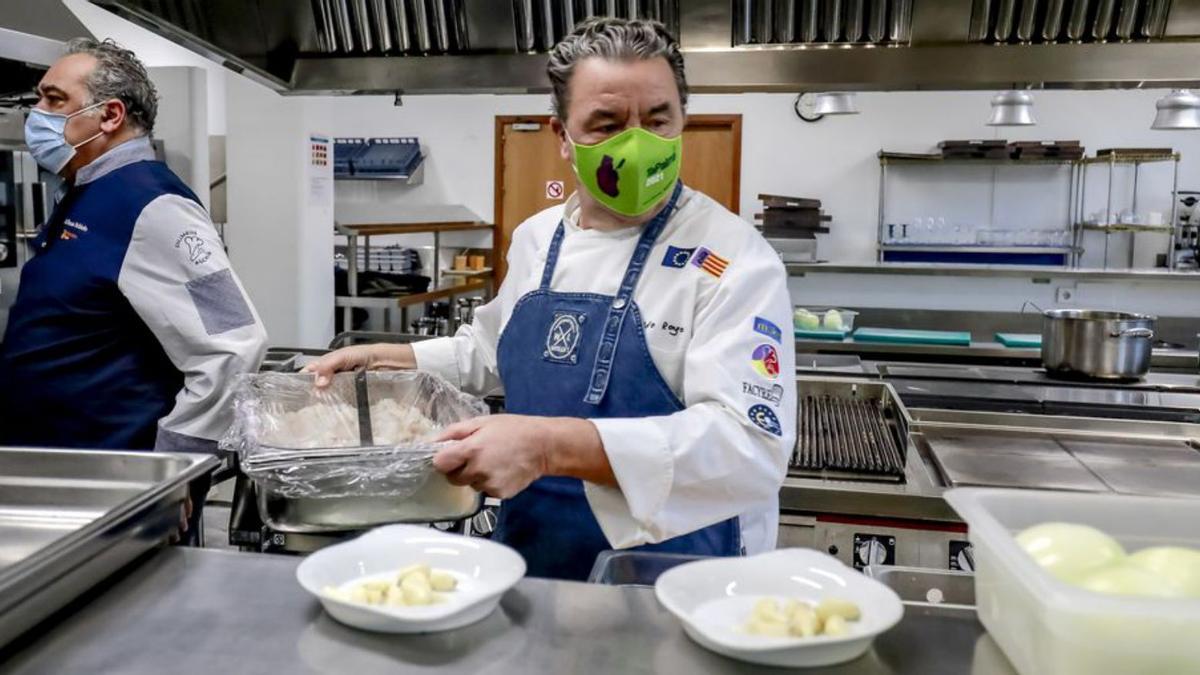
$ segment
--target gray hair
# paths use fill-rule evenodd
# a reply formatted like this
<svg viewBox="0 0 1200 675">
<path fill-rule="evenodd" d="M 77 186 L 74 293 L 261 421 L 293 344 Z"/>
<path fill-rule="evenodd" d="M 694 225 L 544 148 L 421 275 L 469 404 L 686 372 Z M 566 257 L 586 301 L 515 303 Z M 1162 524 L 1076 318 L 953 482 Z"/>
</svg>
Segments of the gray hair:
<svg viewBox="0 0 1200 675">
<path fill-rule="evenodd" d="M 67 54 L 88 54 L 96 59 L 96 65 L 85 82 L 89 95 L 88 105 L 111 99 L 118 99 L 125 105 L 127 118 L 131 125 L 147 134 L 153 131 L 159 98 L 143 64 L 132 51 L 124 48 L 110 39 L 99 41 L 89 38 L 76 38 L 68 41 Z"/>
<path fill-rule="evenodd" d="M 645 60 L 664 57 L 672 69 L 682 105 L 686 107 L 688 91 L 683 58 L 677 42 L 664 25 L 656 21 L 613 18 L 591 18 L 577 25 L 574 30 L 557 44 L 550 53 L 547 71 L 552 87 L 552 102 L 555 114 L 562 120 L 566 119 L 570 78 L 577 63 L 589 57 L 598 57 L 610 60 Z"/>
</svg>

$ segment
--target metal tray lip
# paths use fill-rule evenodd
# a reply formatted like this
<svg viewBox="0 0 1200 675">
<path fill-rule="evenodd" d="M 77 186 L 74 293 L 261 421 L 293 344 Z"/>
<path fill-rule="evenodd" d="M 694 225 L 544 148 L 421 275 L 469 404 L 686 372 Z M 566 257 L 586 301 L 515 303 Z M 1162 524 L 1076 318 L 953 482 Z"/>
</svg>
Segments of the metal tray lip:
<svg viewBox="0 0 1200 675">
<path fill-rule="evenodd" d="M 262 523 L 274 531 L 286 534 L 321 534 L 358 531 L 394 524 L 416 524 L 464 520 L 474 516 L 484 509 L 484 494 L 475 492 L 472 509 L 466 513 L 456 513 L 435 517 L 423 517 L 416 519 L 391 520 L 377 523 L 366 523 L 355 526 L 346 527 L 301 523 L 290 523 L 272 518 L 266 508 L 267 502 L 271 497 L 257 482 L 252 481 L 256 491 L 255 501 Z M 287 502 L 288 498 L 274 497 Z"/>
<path fill-rule="evenodd" d="M 28 453 L 54 453 L 80 455 L 126 456 L 132 458 L 143 458 L 149 455 L 182 459 L 187 462 L 187 466 L 172 478 L 157 483 L 151 488 L 115 506 L 91 522 L 38 550 L 28 557 L 0 573 L 0 614 L 38 592 L 41 587 L 51 584 L 63 574 L 38 585 L 29 584 L 25 593 L 15 592 L 13 587 L 37 573 L 40 568 L 64 559 L 91 539 L 125 520 L 138 511 L 154 503 L 176 488 L 218 467 L 221 460 L 215 455 L 165 452 L 21 447 L 5 447 L 0 450 Z M 87 561 L 69 567 L 73 569 Z"/>
</svg>

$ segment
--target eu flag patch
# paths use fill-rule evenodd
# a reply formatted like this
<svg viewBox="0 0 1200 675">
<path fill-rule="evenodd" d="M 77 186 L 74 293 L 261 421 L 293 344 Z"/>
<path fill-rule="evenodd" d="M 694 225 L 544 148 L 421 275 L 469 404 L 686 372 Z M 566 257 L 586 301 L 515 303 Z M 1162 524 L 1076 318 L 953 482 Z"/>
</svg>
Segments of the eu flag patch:
<svg viewBox="0 0 1200 675">
<path fill-rule="evenodd" d="M 674 268 L 684 268 L 687 264 L 695 250 L 694 248 L 681 248 L 672 246 L 668 246 L 662 262 L 662 266 Z"/>
</svg>

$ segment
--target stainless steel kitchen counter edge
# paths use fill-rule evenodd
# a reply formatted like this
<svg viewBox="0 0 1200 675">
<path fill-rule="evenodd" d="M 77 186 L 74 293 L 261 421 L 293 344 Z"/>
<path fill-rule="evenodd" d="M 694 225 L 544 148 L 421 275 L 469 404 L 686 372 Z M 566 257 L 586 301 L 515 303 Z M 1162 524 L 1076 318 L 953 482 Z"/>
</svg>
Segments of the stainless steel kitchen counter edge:
<svg viewBox="0 0 1200 675">
<path fill-rule="evenodd" d="M 351 629 L 334 622 L 294 579 L 299 558 L 219 551 L 172 548 L 154 553 L 104 584 L 102 593 L 76 605 L 0 653 L 0 672 L 12 674 L 120 672 L 124 675 L 210 673 L 423 673 L 726 673 L 779 672 L 734 661 L 706 651 L 687 638 L 676 619 L 658 604 L 652 591 L 525 578 L 505 596 L 498 611 L 475 625 L 445 633 L 410 636 L 374 634 Z M 879 638 L 870 652 L 850 663 L 821 672 L 860 675 L 879 673 L 932 675 L 969 672 L 982 658 L 995 660 L 998 673 L 1012 672 L 975 619 L 909 606 L 903 622 Z"/>
</svg>

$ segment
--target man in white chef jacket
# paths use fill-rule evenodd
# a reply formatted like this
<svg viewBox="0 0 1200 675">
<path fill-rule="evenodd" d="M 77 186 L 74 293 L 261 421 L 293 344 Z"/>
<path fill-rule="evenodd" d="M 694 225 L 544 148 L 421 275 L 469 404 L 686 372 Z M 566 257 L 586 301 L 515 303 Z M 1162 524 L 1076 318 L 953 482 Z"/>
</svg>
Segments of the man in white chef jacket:
<svg viewBox="0 0 1200 675">
<path fill-rule="evenodd" d="M 364 367 L 387 369 L 416 368 L 438 374 L 474 394 L 504 393 L 507 414 L 474 419 L 445 429 L 442 439 L 458 441 L 435 456 L 434 465 L 452 481 L 504 499 L 495 538 L 521 551 L 533 576 L 584 579 L 600 550 L 633 548 L 710 555 L 735 555 L 773 549 L 777 536 L 778 493 L 795 438 L 794 348 L 786 273 L 777 255 L 751 225 L 678 180 L 687 88 L 679 47 L 660 23 L 595 18 L 582 24 L 553 49 L 548 68 L 562 156 L 573 164 L 581 187 L 566 203 L 537 214 L 516 228 L 508 255 L 509 272 L 495 299 L 477 311 L 473 323 L 452 337 L 405 345 L 366 345 L 336 351 L 310 366 L 321 386 L 334 371 Z"/>
</svg>

